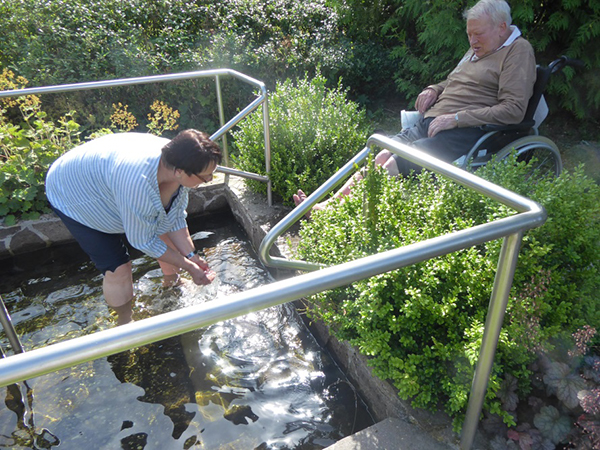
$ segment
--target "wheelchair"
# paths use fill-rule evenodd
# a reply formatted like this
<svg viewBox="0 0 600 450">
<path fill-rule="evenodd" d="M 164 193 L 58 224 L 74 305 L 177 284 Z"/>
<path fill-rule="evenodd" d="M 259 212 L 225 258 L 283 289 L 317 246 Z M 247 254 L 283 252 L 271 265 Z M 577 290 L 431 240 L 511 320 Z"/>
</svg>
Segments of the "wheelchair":
<svg viewBox="0 0 600 450">
<path fill-rule="evenodd" d="M 487 125 L 480 127 L 486 132 L 465 155 L 454 162 L 459 168 L 474 170 L 485 165 L 495 156 L 497 161 L 506 158 L 514 151 L 518 161 L 528 161 L 534 160 L 533 169 L 538 175 L 545 175 L 550 173 L 558 177 L 562 170 L 562 161 L 558 147 L 552 140 L 539 135 L 538 129 L 548 113 L 548 108 L 543 95 L 551 75 L 560 71 L 567 66 L 579 67 L 583 65 L 581 61 L 562 56 L 551 62 L 547 67 L 537 66 L 537 75 L 532 96 L 529 101 L 525 116 L 521 123 L 512 125 Z M 409 116 L 403 111 L 401 115 L 403 121 Z"/>
</svg>

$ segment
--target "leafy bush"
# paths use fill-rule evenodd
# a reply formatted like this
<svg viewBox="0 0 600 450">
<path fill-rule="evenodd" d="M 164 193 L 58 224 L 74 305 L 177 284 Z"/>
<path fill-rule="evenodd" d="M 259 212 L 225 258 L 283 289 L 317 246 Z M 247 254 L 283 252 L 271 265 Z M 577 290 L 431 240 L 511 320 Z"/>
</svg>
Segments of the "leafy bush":
<svg viewBox="0 0 600 450">
<path fill-rule="evenodd" d="M 45 112 L 41 111 L 39 101 L 34 97 L 20 97 L 17 101 L 23 114 L 24 122 L 18 127 L 5 120 L 4 110 L 0 110 L 0 217 L 4 217 L 4 225 L 12 225 L 18 216 L 23 219 L 36 219 L 41 213 L 50 211 L 45 192 L 45 176 L 50 165 L 62 154 L 79 143 L 79 125 L 72 119 L 70 114 L 59 120 L 58 124 L 47 120 Z"/>
<path fill-rule="evenodd" d="M 479 350 L 501 242 L 494 241 L 355 283 L 349 287 L 319 294 L 313 298 L 312 314 L 331 324 L 339 337 L 348 340 L 369 357 L 376 376 L 391 380 L 403 399 L 411 398 L 414 406 L 433 409 L 443 408 L 461 423 Z M 524 238 L 512 291 L 484 406 L 485 410 L 500 415 L 506 423 L 514 424 L 514 420 L 497 395 L 508 377 L 513 376 L 519 393 L 531 390 L 530 364 L 535 358 L 534 349 L 563 332 L 572 331 L 586 323 L 597 328 L 600 323 L 600 274 L 597 262 L 600 255 L 600 188 L 579 170 L 564 174 L 558 179 L 535 180 L 525 176 L 530 168 L 513 160 L 508 164 L 491 164 L 477 172 L 481 176 L 540 202 L 547 210 L 549 218 L 543 227 L 529 231 Z M 415 177 L 397 179 L 388 177 L 379 170 L 370 170 L 364 180 L 358 184 L 350 197 L 333 207 L 313 213 L 312 220 L 302 226 L 298 251 L 301 258 L 330 265 L 397 247 L 493 220 L 513 213 L 509 209 L 442 178 L 436 178 L 425 172 Z M 539 279 L 546 272 L 548 280 Z"/>
<path fill-rule="evenodd" d="M 13 225 L 17 219 L 37 219 L 41 213 L 50 212 L 45 192 L 45 178 L 50 165 L 65 152 L 80 144 L 80 125 L 73 120 L 74 111 L 56 121 L 50 120 L 46 112 L 42 111 L 40 99 L 35 96 L 23 96 L 16 98 L 11 97 L 0 100 L 0 215 L 4 220 L 4 225 Z M 180 113 L 161 101 L 156 100 L 149 107 L 153 114 L 148 114 L 147 130 L 151 133 L 158 135 L 178 129 L 178 121 Z M 110 118 L 111 123 L 109 128 L 102 128 L 90 134 L 87 138 L 92 139 L 115 132 L 125 132 L 134 130 L 138 125 L 137 119 L 128 109 L 128 105 L 113 104 L 114 111 Z M 0 74 L 0 88 L 17 89 L 24 87 L 28 82 L 24 77 L 15 77 L 13 72 L 5 70 Z M 20 117 L 20 125 L 15 125 L 16 117 Z"/>
<path fill-rule="evenodd" d="M 207 60 L 222 67 L 240 68 L 273 86 L 277 80 L 299 76 L 308 71 L 313 72 L 317 66 L 330 68 L 340 64 L 345 56 L 338 44 L 340 34 L 339 25 L 339 15 L 335 9 L 327 6 L 328 2 L 324 0 L 315 0 L 300 2 L 293 0 L 272 0 L 259 2 L 251 0 L 225 0 L 207 10 L 207 21 L 204 27 L 213 30 L 213 36 L 207 46 Z"/>
<path fill-rule="evenodd" d="M 289 203 L 299 187 L 311 193 L 331 176 L 331 175 L 364 147 L 369 131 L 364 111 L 359 110 L 358 105 L 346 99 L 346 93 L 341 86 L 333 90 L 327 89 L 325 78 L 319 75 L 311 80 L 307 78 L 298 80 L 295 84 L 290 80 L 278 84 L 276 90 L 269 98 L 270 133 L 271 137 L 271 174 L 273 192 Z M 263 136 L 262 108 L 240 124 L 240 129 L 233 133 L 234 143 L 237 150 L 233 155 L 233 159 L 240 169 L 265 175 L 264 137 Z M 266 192 L 266 184 L 254 181 L 248 181 L 251 188 L 260 192 Z"/>
</svg>

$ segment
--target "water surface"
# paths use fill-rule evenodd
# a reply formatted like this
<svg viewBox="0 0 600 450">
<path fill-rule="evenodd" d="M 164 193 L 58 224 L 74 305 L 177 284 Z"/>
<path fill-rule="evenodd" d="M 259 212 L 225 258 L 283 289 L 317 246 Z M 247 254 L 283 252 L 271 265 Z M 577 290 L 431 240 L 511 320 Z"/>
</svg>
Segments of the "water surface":
<svg viewBox="0 0 600 450">
<path fill-rule="evenodd" d="M 159 342 L 0 389 L 4 403 L 0 408 L 0 448 L 24 449 L 321 449 L 372 423 L 366 409 L 334 362 L 318 345 L 292 307 L 285 305 L 250 314 Z M 26 350 L 112 327 L 115 322 L 101 295 L 101 277 L 74 245 L 14 259 L 0 268 L 4 274 L 0 289 Z M 136 301 L 133 318 L 138 320 L 187 306 L 199 304 L 273 281 L 268 272 L 261 266 L 241 230 L 229 213 L 219 217 L 195 219 L 190 226 L 197 248 L 201 249 L 218 278 L 209 286 L 196 286 L 185 278 L 183 286 L 162 289 L 160 271 L 155 261 L 137 253 L 133 254 Z M 0 345 L 8 350 L 8 341 L 2 331 Z"/>
</svg>

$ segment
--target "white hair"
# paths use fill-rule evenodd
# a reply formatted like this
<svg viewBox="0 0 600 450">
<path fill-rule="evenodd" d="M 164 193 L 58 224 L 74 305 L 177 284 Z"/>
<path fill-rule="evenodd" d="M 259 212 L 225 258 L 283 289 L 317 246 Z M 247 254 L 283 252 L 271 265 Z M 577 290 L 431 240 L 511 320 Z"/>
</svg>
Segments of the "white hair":
<svg viewBox="0 0 600 450">
<path fill-rule="evenodd" d="M 471 8 L 466 10 L 463 15 L 466 20 L 473 19 L 480 19 L 485 16 L 489 17 L 494 25 L 499 25 L 504 22 L 510 27 L 512 20 L 511 18 L 510 7 L 506 1 L 502 0 L 481 0 Z"/>
</svg>

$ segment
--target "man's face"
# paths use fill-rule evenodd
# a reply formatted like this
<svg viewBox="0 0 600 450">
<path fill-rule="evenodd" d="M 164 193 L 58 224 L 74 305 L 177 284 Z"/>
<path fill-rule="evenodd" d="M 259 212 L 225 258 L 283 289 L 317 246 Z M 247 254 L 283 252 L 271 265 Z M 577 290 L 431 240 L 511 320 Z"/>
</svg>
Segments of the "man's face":
<svg viewBox="0 0 600 450">
<path fill-rule="evenodd" d="M 499 25 L 493 25 L 491 21 L 488 17 L 483 17 L 478 19 L 469 19 L 467 22 L 467 33 L 470 45 L 475 55 L 479 58 L 481 58 L 493 52 L 501 46 L 506 39 L 507 24 L 504 22 Z"/>
</svg>

